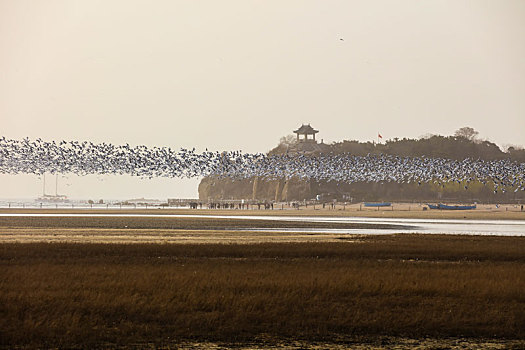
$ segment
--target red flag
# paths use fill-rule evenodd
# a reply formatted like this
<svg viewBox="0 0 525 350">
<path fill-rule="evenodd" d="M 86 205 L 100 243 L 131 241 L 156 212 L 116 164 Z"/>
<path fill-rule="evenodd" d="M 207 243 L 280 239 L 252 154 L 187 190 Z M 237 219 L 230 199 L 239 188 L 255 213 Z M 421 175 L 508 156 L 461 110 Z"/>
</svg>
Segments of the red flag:
<svg viewBox="0 0 525 350">
<path fill-rule="evenodd" d="M 382 138 L 382 135 L 378 133 L 378 137 L 381 138 Z"/>
</svg>

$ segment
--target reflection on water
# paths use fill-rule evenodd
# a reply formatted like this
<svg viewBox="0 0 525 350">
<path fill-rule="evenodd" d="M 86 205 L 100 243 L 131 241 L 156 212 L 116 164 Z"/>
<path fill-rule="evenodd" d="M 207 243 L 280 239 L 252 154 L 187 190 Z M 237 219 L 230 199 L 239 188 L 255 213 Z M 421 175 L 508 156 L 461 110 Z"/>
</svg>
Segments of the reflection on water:
<svg viewBox="0 0 525 350">
<path fill-rule="evenodd" d="M 462 220 L 440 219 L 422 219 L 388 218 L 342 217 L 337 217 L 267 216 L 205 215 L 157 214 L 99 214 L 85 213 L 73 214 L 51 213 L 31 213 L 9 214 L 5 213 L 0 216 L 67 217 L 142 217 L 205 218 L 230 219 L 257 220 L 296 221 L 307 222 L 329 222 L 398 225 L 400 229 L 380 229 L 376 228 L 342 229 L 296 228 L 266 228 L 250 227 L 250 231 L 271 232 L 310 233 L 367 234 L 421 233 L 428 234 L 454 234 L 477 235 L 520 236 L 525 236 L 525 220 Z"/>
</svg>

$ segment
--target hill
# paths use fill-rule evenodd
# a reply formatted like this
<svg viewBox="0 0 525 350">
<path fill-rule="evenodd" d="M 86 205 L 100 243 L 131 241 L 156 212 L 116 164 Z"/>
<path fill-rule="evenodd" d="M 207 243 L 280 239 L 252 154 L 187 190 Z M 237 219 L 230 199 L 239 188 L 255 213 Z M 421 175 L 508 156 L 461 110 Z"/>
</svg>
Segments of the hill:
<svg viewBox="0 0 525 350">
<path fill-rule="evenodd" d="M 205 201 L 240 199 L 262 201 L 294 201 L 315 199 L 318 195 L 324 201 L 336 199 L 342 201 L 424 201 L 485 202 L 501 202 L 514 203 L 524 201 L 525 196 L 523 192 L 494 193 L 490 184 L 470 183 L 466 191 L 463 183 L 452 183 L 440 186 L 436 184 L 428 183 L 420 186 L 416 184 L 382 183 L 332 183 L 295 179 L 267 180 L 263 178 L 252 178 L 244 180 L 222 179 L 207 177 L 202 180 L 199 186 L 199 199 Z M 476 139 L 477 132 L 471 128 L 460 128 L 453 136 L 432 135 L 418 139 L 396 138 L 387 141 L 383 144 L 346 140 L 328 145 L 321 143 L 303 142 L 297 141 L 293 136 L 283 137 L 278 145 L 267 153 L 270 155 L 306 151 L 312 155 L 328 153 L 337 154 L 345 153 L 359 156 L 384 154 L 405 157 L 424 157 L 460 160 L 468 158 L 490 160 L 509 159 L 520 163 L 525 162 L 525 150 L 519 147 L 509 147 L 505 152 L 494 143 L 487 140 Z"/>
</svg>

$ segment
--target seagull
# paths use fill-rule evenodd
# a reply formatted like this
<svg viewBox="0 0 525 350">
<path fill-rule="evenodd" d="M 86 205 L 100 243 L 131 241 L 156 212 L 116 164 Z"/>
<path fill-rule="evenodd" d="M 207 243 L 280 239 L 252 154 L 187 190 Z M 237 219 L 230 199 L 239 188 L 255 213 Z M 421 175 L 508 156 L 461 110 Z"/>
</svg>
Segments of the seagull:
<svg viewBox="0 0 525 350">
<path fill-rule="evenodd" d="M 49 142 L 39 139 L 32 141 L 27 138 L 20 140 L 13 140 L 0 137 L 0 174 L 17 174 L 22 173 L 42 175 L 46 172 L 83 175 L 92 174 L 101 175 L 110 174 L 121 175 L 126 174 L 143 178 L 164 177 L 172 178 L 176 177 L 183 178 L 214 176 L 219 178 L 248 179 L 257 176 L 270 180 L 295 177 L 300 179 L 352 184 L 358 182 L 379 183 L 392 182 L 422 185 L 426 183 L 432 183 L 444 188 L 447 183 L 462 184 L 467 191 L 471 182 L 477 181 L 486 186 L 491 181 L 494 185 L 494 193 L 520 190 L 524 192 L 525 164 L 505 160 L 485 161 L 467 158 L 462 161 L 422 156 L 418 157 L 404 157 L 381 154 L 377 155 L 356 156 L 346 153 L 330 153 L 313 156 L 289 153 L 268 155 L 261 153 L 244 153 L 240 150 L 219 152 L 220 151 L 197 153 L 195 148 L 175 150 L 164 147 L 148 147 L 142 144 L 134 147 L 128 145 L 97 144 L 87 141 L 71 141 Z"/>
</svg>

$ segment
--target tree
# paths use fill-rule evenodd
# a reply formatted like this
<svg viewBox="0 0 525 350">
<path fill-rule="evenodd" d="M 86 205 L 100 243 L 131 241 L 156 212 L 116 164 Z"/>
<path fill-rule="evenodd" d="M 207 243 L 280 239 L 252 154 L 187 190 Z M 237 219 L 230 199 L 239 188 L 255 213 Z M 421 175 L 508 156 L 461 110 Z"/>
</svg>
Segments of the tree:
<svg viewBox="0 0 525 350">
<path fill-rule="evenodd" d="M 280 138 L 279 145 L 274 148 L 267 153 L 270 155 L 287 153 L 288 149 L 292 146 L 297 143 L 296 137 L 292 135 L 288 135 Z"/>
<path fill-rule="evenodd" d="M 470 141 L 472 141 L 476 138 L 479 133 L 474 129 L 470 127 L 463 127 L 457 130 L 456 129 L 454 136 L 464 138 Z"/>
<path fill-rule="evenodd" d="M 289 146 L 294 145 L 297 141 L 297 140 L 296 136 L 292 135 L 288 135 L 280 138 L 280 140 L 279 144 L 282 145 Z"/>
<path fill-rule="evenodd" d="M 507 150 L 507 152 L 513 160 L 521 162 L 524 162 L 525 160 L 525 149 L 522 148 L 524 147 L 518 146 L 509 146 Z"/>
</svg>

